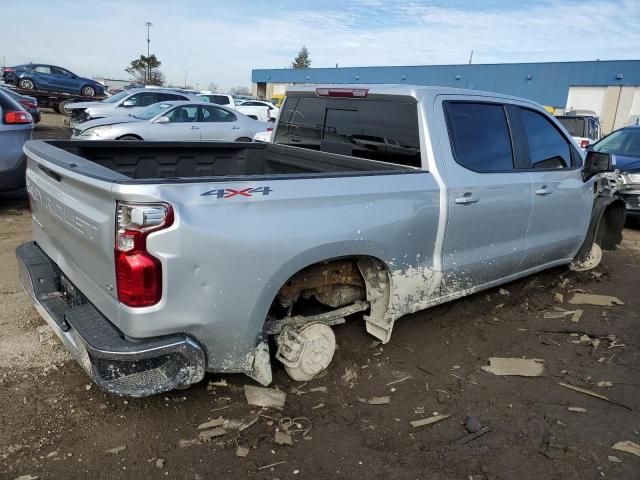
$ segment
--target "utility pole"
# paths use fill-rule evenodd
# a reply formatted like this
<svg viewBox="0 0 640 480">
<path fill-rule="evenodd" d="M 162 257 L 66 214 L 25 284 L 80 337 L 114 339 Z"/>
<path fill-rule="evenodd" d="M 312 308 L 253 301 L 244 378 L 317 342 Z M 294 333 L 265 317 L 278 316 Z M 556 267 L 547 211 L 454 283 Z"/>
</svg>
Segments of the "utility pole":
<svg viewBox="0 0 640 480">
<path fill-rule="evenodd" d="M 475 51 L 471 50 L 470 56 L 469 58 L 469 62 L 467 63 L 471 64 L 472 62 L 474 52 Z"/>
<path fill-rule="evenodd" d="M 185 70 L 185 75 L 184 86 L 185 90 L 187 86 L 187 76 L 188 72 L 189 71 Z"/>
<path fill-rule="evenodd" d="M 151 80 L 151 69 L 149 64 L 150 50 L 150 27 L 154 25 L 150 22 L 148 20 L 145 24 L 147 28 L 147 78 L 145 84 L 149 84 Z"/>
</svg>

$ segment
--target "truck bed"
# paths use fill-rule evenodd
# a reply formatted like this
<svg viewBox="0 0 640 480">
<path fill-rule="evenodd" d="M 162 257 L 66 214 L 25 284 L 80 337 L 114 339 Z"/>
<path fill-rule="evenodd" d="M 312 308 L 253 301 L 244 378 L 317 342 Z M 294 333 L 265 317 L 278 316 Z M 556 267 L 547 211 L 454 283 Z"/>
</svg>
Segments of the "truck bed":
<svg viewBox="0 0 640 480">
<path fill-rule="evenodd" d="M 25 150 L 28 155 L 41 158 L 57 166 L 64 167 L 91 177 L 119 183 L 145 183 L 163 181 L 189 181 L 240 178 L 283 176 L 333 176 L 408 173 L 421 171 L 412 167 L 288 146 L 262 143 L 206 142 L 70 141 L 47 141 L 39 140 L 26 143 Z"/>
</svg>

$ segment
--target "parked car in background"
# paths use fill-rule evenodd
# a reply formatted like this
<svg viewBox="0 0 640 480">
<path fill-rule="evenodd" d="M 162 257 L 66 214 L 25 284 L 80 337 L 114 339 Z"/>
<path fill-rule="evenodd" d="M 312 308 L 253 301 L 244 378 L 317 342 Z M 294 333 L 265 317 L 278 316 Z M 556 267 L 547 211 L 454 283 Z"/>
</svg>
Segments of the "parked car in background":
<svg viewBox="0 0 640 480">
<path fill-rule="evenodd" d="M 10 191 L 23 187 L 25 183 L 26 160 L 23 151 L 23 146 L 26 141 L 31 139 L 33 127 L 31 115 L 3 89 L 0 89 L 0 192 Z"/>
<path fill-rule="evenodd" d="M 623 186 L 619 192 L 626 204 L 627 214 L 638 216 L 640 215 L 640 125 L 635 125 L 617 130 L 608 135 L 588 149 L 597 152 L 611 154 L 615 155 L 615 167 L 620 173 Z"/>
<path fill-rule="evenodd" d="M 280 110 L 277 106 L 270 102 L 258 100 L 247 100 L 237 106 L 236 109 L 237 110 L 252 118 L 264 121 L 275 121 Z"/>
<path fill-rule="evenodd" d="M 3 77 L 5 81 L 25 90 L 47 90 L 71 93 L 91 97 L 104 95 L 105 91 L 104 85 L 94 80 L 77 76 L 77 75 L 61 67 L 44 64 L 27 64 L 13 67 L 5 67 L 3 70 Z"/>
<path fill-rule="evenodd" d="M 95 119 L 110 117 L 124 117 L 137 114 L 149 106 L 159 102 L 175 101 L 200 100 L 198 96 L 169 89 L 153 88 L 137 88 L 135 89 L 125 90 L 117 94 L 98 102 L 78 102 L 66 104 L 64 108 L 66 113 L 70 116 L 70 124 L 72 127 L 76 124 Z"/>
<path fill-rule="evenodd" d="M 273 129 L 271 124 L 254 120 L 228 108 L 206 102 L 173 101 L 157 103 L 130 117 L 107 118 L 85 122 L 73 128 L 72 138 L 83 140 L 138 140 L 171 141 L 242 141 L 251 142 L 256 133 Z"/>
<path fill-rule="evenodd" d="M 590 145 L 598 141 L 601 137 L 601 130 L 599 120 L 597 117 L 588 115 L 565 115 L 556 117 L 577 143 L 581 149 L 585 150 Z"/>
<path fill-rule="evenodd" d="M 204 92 L 197 95 L 202 99 L 202 101 L 224 106 L 229 108 L 236 109 L 237 106 L 234 99 L 231 95 L 216 93 L 208 93 Z"/>
<path fill-rule="evenodd" d="M 6 93 L 26 109 L 30 113 L 34 123 L 39 123 L 41 119 L 41 114 L 40 110 L 38 106 L 38 102 L 36 98 L 31 96 L 23 95 L 8 88 L 0 87 L 0 89 Z"/>
</svg>

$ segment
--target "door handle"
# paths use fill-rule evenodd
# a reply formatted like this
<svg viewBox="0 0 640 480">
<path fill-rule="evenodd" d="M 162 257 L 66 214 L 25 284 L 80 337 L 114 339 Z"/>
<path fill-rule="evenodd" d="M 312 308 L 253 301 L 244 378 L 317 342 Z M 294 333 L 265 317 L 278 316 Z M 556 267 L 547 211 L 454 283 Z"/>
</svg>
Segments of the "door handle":
<svg viewBox="0 0 640 480">
<path fill-rule="evenodd" d="M 194 130 L 199 130 L 199 127 L 197 126 L 191 126 L 191 129 Z"/>
<path fill-rule="evenodd" d="M 535 191 L 535 194 L 538 195 L 543 196 L 551 194 L 554 191 L 550 188 L 549 188 L 545 185 Z"/>
<path fill-rule="evenodd" d="M 240 127 L 235 125 L 231 127 L 233 128 L 231 129 L 236 130 L 240 129 Z"/>
<path fill-rule="evenodd" d="M 479 197 L 474 195 L 470 192 L 466 192 L 462 197 L 458 197 L 454 199 L 456 204 L 467 205 L 471 204 L 476 203 L 478 202 L 480 198 Z"/>
</svg>

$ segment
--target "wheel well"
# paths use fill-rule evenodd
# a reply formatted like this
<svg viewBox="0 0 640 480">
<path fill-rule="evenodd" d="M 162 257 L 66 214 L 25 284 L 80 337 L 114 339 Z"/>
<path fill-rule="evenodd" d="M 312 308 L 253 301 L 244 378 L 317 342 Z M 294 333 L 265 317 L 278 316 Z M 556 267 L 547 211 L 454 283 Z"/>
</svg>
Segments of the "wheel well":
<svg viewBox="0 0 640 480">
<path fill-rule="evenodd" d="M 116 140 L 120 140 L 124 138 L 125 137 L 133 137 L 139 140 L 143 140 L 142 137 L 139 136 L 134 134 L 126 134 L 117 138 Z"/>
<path fill-rule="evenodd" d="M 377 258 L 369 256 L 350 256 L 330 259 L 312 264 L 293 274 L 279 289 L 269 311 L 268 318 L 277 318 L 283 315 L 291 316 L 293 310 L 306 301 L 312 301 L 330 309 L 337 309 L 366 300 L 369 305 L 370 314 L 365 316 L 368 331 L 378 338 L 387 337 L 384 321 L 390 297 L 390 273 L 385 263 Z"/>
<path fill-rule="evenodd" d="M 614 251 L 621 242 L 623 237 L 622 232 L 624 226 L 626 214 L 626 208 L 623 200 L 616 200 L 608 205 L 602 214 L 597 226 L 594 240 L 603 250 Z"/>
<path fill-rule="evenodd" d="M 242 136 L 244 137 L 240 137 L 234 141 L 238 142 L 252 142 L 252 139 L 248 137 L 246 137 Z"/>
</svg>

